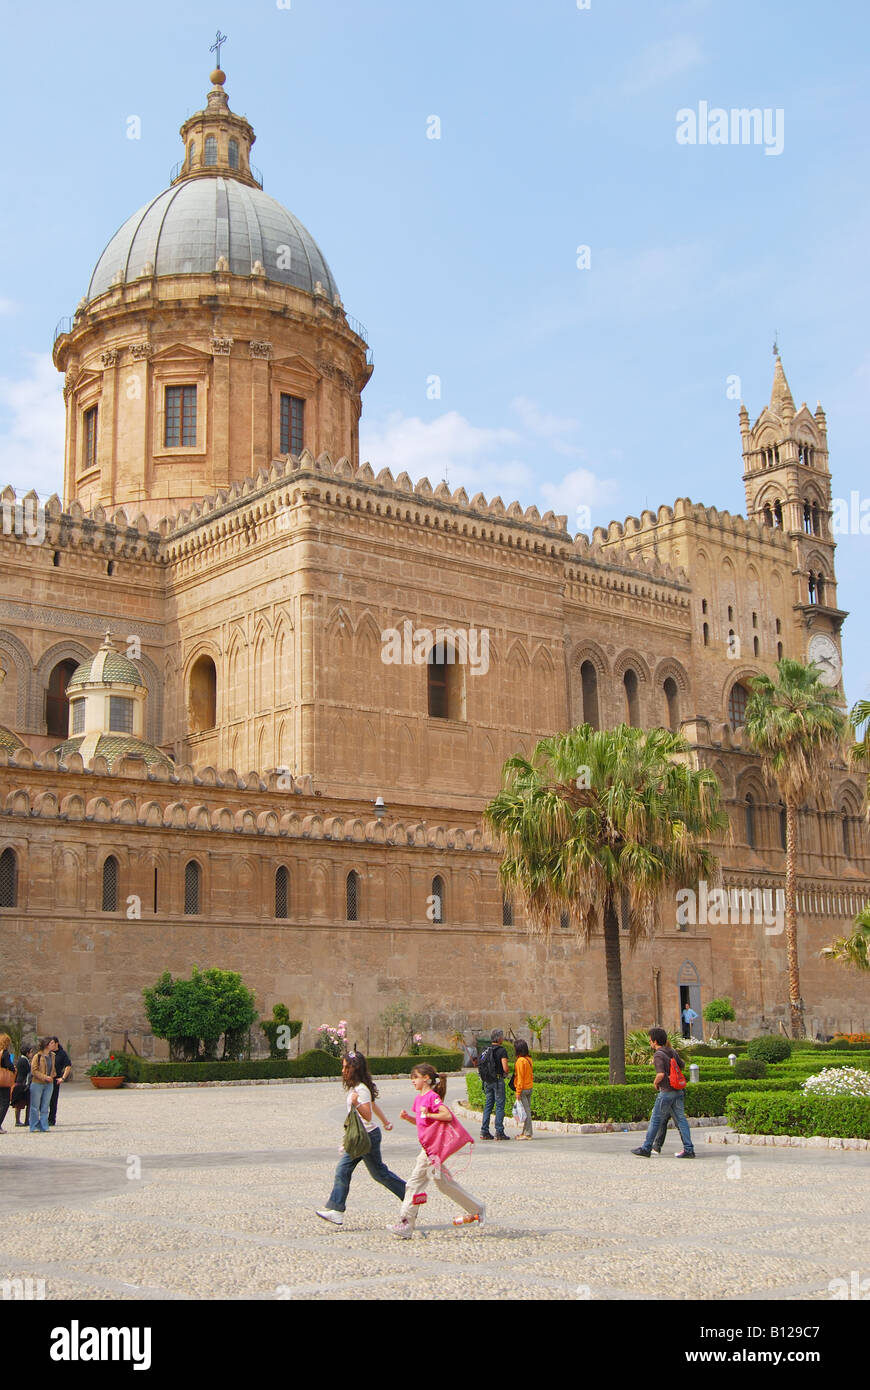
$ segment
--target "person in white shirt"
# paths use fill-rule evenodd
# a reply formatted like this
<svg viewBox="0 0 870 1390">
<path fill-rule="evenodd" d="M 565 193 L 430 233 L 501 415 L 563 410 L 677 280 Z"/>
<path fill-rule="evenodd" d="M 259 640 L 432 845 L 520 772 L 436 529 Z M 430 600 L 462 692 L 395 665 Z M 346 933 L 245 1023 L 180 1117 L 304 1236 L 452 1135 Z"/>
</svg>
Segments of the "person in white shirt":
<svg viewBox="0 0 870 1390">
<path fill-rule="evenodd" d="M 342 1156 L 336 1170 L 333 1188 L 325 1206 L 315 1213 L 333 1225 L 342 1225 L 352 1174 L 358 1163 L 363 1162 L 374 1180 L 384 1186 L 400 1200 L 404 1200 L 406 1183 L 385 1166 L 381 1153 L 381 1131 L 375 1118 L 379 1119 L 388 1132 L 394 1127 L 376 1103 L 378 1090 L 370 1075 L 366 1058 L 360 1052 L 350 1052 L 342 1060 L 342 1077 L 347 1093 L 347 1109 L 355 1108 L 371 1142 L 371 1151 L 360 1158 L 352 1158 L 342 1150 Z"/>
</svg>

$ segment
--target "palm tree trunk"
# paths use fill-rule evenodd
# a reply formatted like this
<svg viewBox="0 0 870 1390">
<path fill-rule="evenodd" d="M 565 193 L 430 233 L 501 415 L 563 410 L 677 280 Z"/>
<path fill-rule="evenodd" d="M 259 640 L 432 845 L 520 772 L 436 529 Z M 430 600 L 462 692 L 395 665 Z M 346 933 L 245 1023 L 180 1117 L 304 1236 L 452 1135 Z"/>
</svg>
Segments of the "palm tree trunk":
<svg viewBox="0 0 870 1390">
<path fill-rule="evenodd" d="M 796 898 L 797 834 L 797 821 L 798 807 L 794 802 L 786 801 L 786 876 L 785 899 L 785 923 L 790 1014 L 792 1038 L 799 1039 L 805 1036 L 803 1005 L 801 1000 L 797 943 Z"/>
<path fill-rule="evenodd" d="M 619 919 L 612 899 L 607 899 L 604 915 L 604 938 L 607 994 L 609 1017 L 609 1080 L 611 1084 L 626 1084 L 625 1064 L 625 1039 L 623 997 L 621 969 Z"/>
</svg>

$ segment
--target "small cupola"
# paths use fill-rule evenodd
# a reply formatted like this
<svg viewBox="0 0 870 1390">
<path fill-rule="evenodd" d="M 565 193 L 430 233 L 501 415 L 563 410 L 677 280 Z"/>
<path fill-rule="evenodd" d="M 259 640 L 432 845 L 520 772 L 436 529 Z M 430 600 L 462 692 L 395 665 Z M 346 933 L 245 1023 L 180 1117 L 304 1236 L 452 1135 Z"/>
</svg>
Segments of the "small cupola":
<svg viewBox="0 0 870 1390">
<path fill-rule="evenodd" d="M 210 75 L 212 86 L 207 96 L 206 108 L 195 113 L 186 120 L 179 130 L 185 146 L 184 158 L 172 183 L 176 184 L 186 179 L 219 176 L 231 178 L 252 186 L 262 187 L 262 179 L 250 164 L 250 150 L 256 138 L 254 131 L 247 119 L 231 112 L 224 86 L 227 74 L 218 66 Z"/>
</svg>

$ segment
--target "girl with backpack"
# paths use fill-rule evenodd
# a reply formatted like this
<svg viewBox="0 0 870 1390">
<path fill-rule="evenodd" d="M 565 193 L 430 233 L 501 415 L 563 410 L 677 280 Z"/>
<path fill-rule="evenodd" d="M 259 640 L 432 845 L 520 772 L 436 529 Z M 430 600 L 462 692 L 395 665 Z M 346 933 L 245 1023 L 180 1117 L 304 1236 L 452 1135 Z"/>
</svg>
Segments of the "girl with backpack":
<svg viewBox="0 0 870 1390">
<path fill-rule="evenodd" d="M 360 1052 L 350 1052 L 342 1059 L 342 1077 L 347 1093 L 347 1111 L 355 1110 L 368 1136 L 371 1146 L 369 1152 L 354 1158 L 342 1149 L 342 1156 L 336 1170 L 332 1191 L 324 1207 L 316 1212 L 318 1216 L 334 1225 L 341 1226 L 352 1175 L 359 1162 L 363 1162 L 372 1178 L 393 1193 L 400 1200 L 404 1199 L 406 1184 L 388 1168 L 381 1157 L 381 1131 L 375 1119 L 376 1115 L 388 1132 L 394 1128 L 376 1103 L 378 1090 L 370 1074 L 366 1058 Z"/>
<path fill-rule="evenodd" d="M 412 1115 L 403 1109 L 399 1117 L 416 1125 L 421 1151 L 406 1186 L 399 1222 L 387 1228 L 399 1238 L 410 1238 L 414 1231 L 419 1207 L 426 1202 L 425 1190 L 431 1177 L 440 1192 L 463 1209 L 464 1215 L 454 1217 L 453 1225 L 484 1224 L 487 1208 L 456 1182 L 437 1156 L 441 1148 L 437 1127 L 449 1120 L 458 1131 L 457 1139 L 473 1142 L 443 1102 L 446 1092 L 446 1074 L 437 1073 L 430 1064 L 423 1063 L 413 1066 L 410 1076 L 416 1092 Z"/>
</svg>

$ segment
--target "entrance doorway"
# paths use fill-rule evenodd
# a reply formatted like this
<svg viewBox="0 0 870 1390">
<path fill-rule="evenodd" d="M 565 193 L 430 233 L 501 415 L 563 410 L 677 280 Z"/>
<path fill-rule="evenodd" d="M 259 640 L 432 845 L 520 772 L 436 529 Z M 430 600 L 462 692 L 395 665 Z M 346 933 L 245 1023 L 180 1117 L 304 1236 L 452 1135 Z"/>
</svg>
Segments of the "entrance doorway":
<svg viewBox="0 0 870 1390">
<path fill-rule="evenodd" d="M 687 960 L 683 962 L 678 977 L 680 1031 L 683 1037 L 703 1040 L 703 1024 L 701 1016 L 701 988 L 700 979 L 696 968 L 692 962 Z M 693 1018 L 686 1018 L 685 1014 L 687 1010 L 697 1016 Z"/>
</svg>

